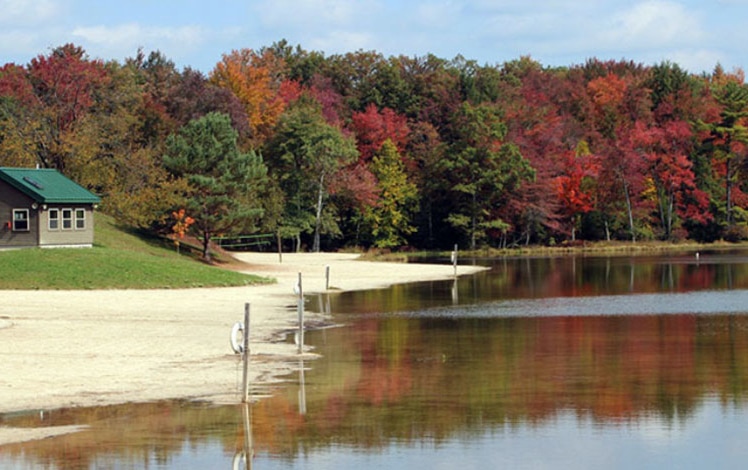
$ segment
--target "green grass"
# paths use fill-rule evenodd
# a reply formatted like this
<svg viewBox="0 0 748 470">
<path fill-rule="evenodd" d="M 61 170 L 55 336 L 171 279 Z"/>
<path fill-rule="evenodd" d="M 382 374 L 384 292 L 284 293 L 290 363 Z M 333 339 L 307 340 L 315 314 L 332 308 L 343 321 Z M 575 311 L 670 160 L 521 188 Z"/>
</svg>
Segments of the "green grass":
<svg viewBox="0 0 748 470">
<path fill-rule="evenodd" d="M 96 213 L 95 242 L 93 248 L 28 249 L 0 251 L 0 289 L 152 289 L 239 286 L 271 282 L 268 278 L 242 274 L 234 270 L 209 265 L 196 260 L 189 250 L 183 250 L 183 254 L 177 254 L 174 246 L 159 239 L 142 237 L 118 228 L 112 219 L 101 213 Z"/>
</svg>

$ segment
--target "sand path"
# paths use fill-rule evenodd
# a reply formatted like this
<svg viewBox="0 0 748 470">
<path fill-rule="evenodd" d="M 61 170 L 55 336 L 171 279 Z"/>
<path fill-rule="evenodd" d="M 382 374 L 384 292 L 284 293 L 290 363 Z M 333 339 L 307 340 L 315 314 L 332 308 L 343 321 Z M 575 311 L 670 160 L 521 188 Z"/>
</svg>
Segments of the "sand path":
<svg viewBox="0 0 748 470">
<path fill-rule="evenodd" d="M 253 396 L 263 395 L 284 375 L 293 371 L 297 351 L 295 345 L 282 340 L 282 333 L 292 329 L 297 318 L 293 288 L 301 271 L 305 294 L 325 290 L 325 267 L 330 266 L 330 289 L 349 290 L 376 288 L 398 283 L 449 278 L 454 274 L 452 266 L 359 261 L 356 254 L 284 254 L 281 263 L 277 254 L 250 253 L 236 256 L 248 264 L 247 272 L 275 278 L 278 283 L 238 288 L 217 288 L 170 290 L 35 291 L 3 291 L 4 302 L 0 303 L 0 413 L 23 410 L 43 410 L 74 406 L 81 407 L 174 398 L 202 399 L 218 403 L 237 403 L 241 401 L 241 363 L 230 347 L 229 336 L 233 324 L 243 319 L 245 302 L 251 305 L 251 378 Z M 39 430 L 21 430 L 0 427 L 0 444 L 38 438 Z M 475 273 L 480 267 L 458 266 L 458 275 Z M 318 315 L 309 315 L 309 321 L 325 321 Z M 314 354 L 307 348 L 304 354 Z"/>
</svg>

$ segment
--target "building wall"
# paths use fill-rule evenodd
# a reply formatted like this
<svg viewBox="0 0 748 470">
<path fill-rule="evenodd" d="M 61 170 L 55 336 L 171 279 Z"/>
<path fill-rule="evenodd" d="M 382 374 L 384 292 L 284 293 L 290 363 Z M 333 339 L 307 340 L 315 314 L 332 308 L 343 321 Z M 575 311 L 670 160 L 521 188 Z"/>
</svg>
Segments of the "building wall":
<svg viewBox="0 0 748 470">
<path fill-rule="evenodd" d="M 0 181 L 0 248 L 15 248 L 40 246 L 44 247 L 65 246 L 92 246 L 94 237 L 94 213 L 92 205 L 58 204 L 38 205 L 37 209 L 32 206 L 34 201 L 3 181 Z M 14 231 L 7 224 L 12 222 L 12 209 L 29 209 L 29 230 L 25 232 Z M 69 209 L 73 214 L 70 227 L 63 227 L 62 213 Z M 58 216 L 58 227 L 50 230 L 49 217 L 56 209 Z M 78 210 L 82 210 L 84 215 L 84 228 L 77 227 L 75 214 Z"/>
<path fill-rule="evenodd" d="M 89 246 L 93 244 L 94 234 L 94 214 L 91 205 L 50 204 L 45 208 L 39 211 L 39 242 L 41 246 L 69 246 L 84 245 Z M 62 215 L 65 210 L 69 210 L 73 213 L 72 224 L 70 228 L 63 227 L 63 220 Z M 83 229 L 78 228 L 76 225 L 77 220 L 75 214 L 78 210 L 82 210 L 85 215 L 84 219 L 85 224 Z M 56 209 L 58 216 L 58 228 L 50 228 L 50 216 Z"/>
<path fill-rule="evenodd" d="M 32 208 L 33 201 L 23 194 L 3 181 L 0 181 L 0 247 L 28 247 L 37 246 L 39 237 L 38 228 L 38 212 Z M 29 209 L 29 231 L 25 232 L 14 232 L 8 224 L 12 222 L 12 209 Z"/>
</svg>

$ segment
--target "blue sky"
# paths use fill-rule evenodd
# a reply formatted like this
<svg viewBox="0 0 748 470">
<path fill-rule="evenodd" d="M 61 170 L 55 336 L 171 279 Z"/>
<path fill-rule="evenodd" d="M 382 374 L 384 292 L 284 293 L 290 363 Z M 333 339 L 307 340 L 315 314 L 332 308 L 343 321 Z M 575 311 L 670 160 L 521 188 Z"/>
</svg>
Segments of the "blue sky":
<svg viewBox="0 0 748 470">
<path fill-rule="evenodd" d="M 727 70 L 748 66 L 748 0 L 325 0 L 113 0 L 0 0 L 0 63 L 26 64 L 35 56 L 48 53 L 50 49 L 69 42 L 83 47 L 92 58 L 121 60 L 134 56 L 140 46 L 146 53 L 158 49 L 181 68 L 189 66 L 209 74 L 224 53 L 243 48 L 259 49 L 281 39 L 329 55 L 360 50 L 373 50 L 386 55 L 422 56 L 430 53 L 448 60 L 459 54 L 482 64 L 500 64 L 527 54 L 544 65 L 559 66 L 579 64 L 592 57 L 603 59 L 624 59 L 651 65 L 668 59 L 693 73 L 710 72 L 718 62 Z"/>
</svg>

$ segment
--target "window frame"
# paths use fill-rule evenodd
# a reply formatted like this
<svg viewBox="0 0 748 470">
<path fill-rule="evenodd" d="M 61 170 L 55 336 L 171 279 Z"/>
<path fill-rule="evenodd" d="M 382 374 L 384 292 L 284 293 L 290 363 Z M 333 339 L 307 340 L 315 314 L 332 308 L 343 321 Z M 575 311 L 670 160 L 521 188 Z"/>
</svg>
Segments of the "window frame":
<svg viewBox="0 0 748 470">
<path fill-rule="evenodd" d="M 12 209 L 12 232 L 30 232 L 31 229 L 30 224 L 30 209 Z M 19 223 L 25 222 L 25 228 L 19 228 Z M 25 214 L 25 218 L 17 218 L 17 215 L 21 214 Z"/>
<path fill-rule="evenodd" d="M 74 214 L 73 218 L 74 220 L 74 229 L 80 231 L 86 230 L 86 210 L 83 208 L 73 208 Z"/>
<path fill-rule="evenodd" d="M 66 231 L 70 231 L 74 230 L 74 213 L 72 208 L 61 208 L 61 230 Z M 65 216 L 67 212 L 67 217 Z"/>
<path fill-rule="evenodd" d="M 61 226 L 60 221 L 60 209 L 56 208 L 52 208 L 48 210 L 48 231 L 59 231 Z M 53 221 L 56 224 L 53 228 Z M 51 216 L 55 213 L 55 217 Z"/>
</svg>

